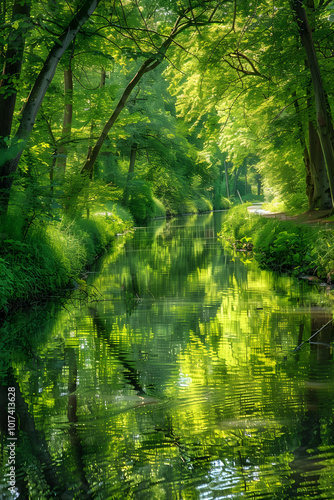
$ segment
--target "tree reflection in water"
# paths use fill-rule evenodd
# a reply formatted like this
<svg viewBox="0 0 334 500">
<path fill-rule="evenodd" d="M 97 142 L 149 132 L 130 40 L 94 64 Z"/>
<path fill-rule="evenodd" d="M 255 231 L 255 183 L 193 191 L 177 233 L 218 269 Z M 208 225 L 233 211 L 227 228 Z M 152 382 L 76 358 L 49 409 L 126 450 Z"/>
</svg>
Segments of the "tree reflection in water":
<svg viewBox="0 0 334 500">
<path fill-rule="evenodd" d="M 2 369 L 1 406 L 2 467 L 1 498 L 12 498 L 7 492 L 7 385 L 15 386 L 17 394 L 17 486 L 21 498 L 176 499 L 250 498 L 274 499 L 334 498 L 333 475 L 334 440 L 333 425 L 332 336 L 332 324 L 295 352 L 295 348 L 332 318 L 328 308 L 315 306 L 326 299 L 322 294 L 293 279 L 275 276 L 259 269 L 247 255 L 235 256 L 224 251 L 215 236 L 221 225 L 221 215 L 208 215 L 156 222 L 149 227 L 138 230 L 132 240 L 124 240 L 103 260 L 100 274 L 90 274 L 90 284 L 102 292 L 76 304 L 76 290 L 64 309 L 51 305 L 45 311 L 44 325 L 38 315 L 30 321 L 27 311 L 13 328 L 13 332 L 20 330 L 20 342 L 9 332 L 0 361 Z"/>
</svg>

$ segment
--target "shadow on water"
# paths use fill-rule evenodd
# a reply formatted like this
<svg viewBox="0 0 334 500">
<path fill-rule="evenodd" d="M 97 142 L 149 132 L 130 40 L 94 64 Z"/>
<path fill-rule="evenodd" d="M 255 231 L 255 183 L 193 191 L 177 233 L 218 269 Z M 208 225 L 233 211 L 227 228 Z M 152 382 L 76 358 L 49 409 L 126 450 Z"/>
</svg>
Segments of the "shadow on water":
<svg viewBox="0 0 334 500">
<path fill-rule="evenodd" d="M 258 268 L 246 254 L 240 257 L 224 251 L 216 236 L 221 226 L 221 213 L 151 223 L 150 227 L 138 229 L 133 238 L 103 258 L 100 272 L 89 277 L 93 289 L 101 292 L 75 303 L 75 294 L 63 309 L 52 306 L 32 321 L 27 315 L 10 330 L 21 334 L 16 338 L 4 329 L 1 337 L 0 370 L 1 376 L 0 397 L 1 465 L 0 498 L 63 499 L 213 499 L 222 498 L 277 499 L 334 498 L 334 394 L 332 350 L 333 328 L 329 308 L 317 305 L 326 300 L 324 295 L 291 278 L 275 276 Z M 10 472 L 9 420 L 15 432 L 15 495 L 9 491 Z M 9 405 L 8 387 L 15 393 L 15 413 Z"/>
</svg>

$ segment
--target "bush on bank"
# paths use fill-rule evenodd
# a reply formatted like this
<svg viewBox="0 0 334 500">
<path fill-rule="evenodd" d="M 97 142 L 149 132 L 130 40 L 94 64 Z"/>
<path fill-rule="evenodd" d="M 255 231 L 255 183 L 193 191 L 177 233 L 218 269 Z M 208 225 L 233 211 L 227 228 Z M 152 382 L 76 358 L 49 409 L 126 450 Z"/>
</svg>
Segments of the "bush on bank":
<svg viewBox="0 0 334 500">
<path fill-rule="evenodd" d="M 6 227 L 2 228 L 0 252 L 0 310 L 7 312 L 9 308 L 17 304 L 24 303 L 49 296 L 59 289 L 73 286 L 72 279 L 77 278 L 82 270 L 91 264 L 94 260 L 113 239 L 117 233 L 121 233 L 130 228 L 132 224 L 130 220 L 125 221 L 116 214 L 92 216 L 89 220 L 81 218 L 73 220 L 52 221 L 32 228 L 24 239 L 15 234 L 15 220 L 9 220 Z"/>
<path fill-rule="evenodd" d="M 334 234 L 332 230 L 309 226 L 305 224 L 298 224 L 292 221 L 283 221 L 251 213 L 247 209 L 248 205 L 241 205 L 230 210 L 224 220 L 220 236 L 222 240 L 239 249 L 252 249 L 255 258 L 263 268 L 267 268 L 279 272 L 288 272 L 294 275 L 309 274 L 316 275 L 321 278 L 329 281 L 334 280 Z"/>
</svg>

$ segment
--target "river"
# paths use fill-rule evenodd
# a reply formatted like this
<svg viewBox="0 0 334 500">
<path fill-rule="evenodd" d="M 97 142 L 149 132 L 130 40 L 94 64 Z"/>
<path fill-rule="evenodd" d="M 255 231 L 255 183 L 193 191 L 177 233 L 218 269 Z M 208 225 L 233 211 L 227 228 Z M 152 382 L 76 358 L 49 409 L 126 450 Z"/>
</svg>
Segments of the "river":
<svg viewBox="0 0 334 500">
<path fill-rule="evenodd" d="M 148 227 L 138 228 L 132 237 L 120 237 L 114 248 L 88 273 L 87 286 L 81 284 L 68 299 L 41 306 L 34 304 L 3 332 L 1 339 L 0 373 L 1 429 L 1 498 L 118 499 L 277 499 L 334 498 L 334 397 L 331 312 L 328 294 L 296 279 L 260 270 L 247 254 L 225 251 L 217 236 L 224 214 L 212 213 L 151 222 Z M 326 327 L 308 343 L 301 344 L 327 323 Z M 14 399 L 15 403 L 7 414 L 7 402 Z M 14 481 L 13 493 L 9 492 L 10 480 Z"/>
</svg>

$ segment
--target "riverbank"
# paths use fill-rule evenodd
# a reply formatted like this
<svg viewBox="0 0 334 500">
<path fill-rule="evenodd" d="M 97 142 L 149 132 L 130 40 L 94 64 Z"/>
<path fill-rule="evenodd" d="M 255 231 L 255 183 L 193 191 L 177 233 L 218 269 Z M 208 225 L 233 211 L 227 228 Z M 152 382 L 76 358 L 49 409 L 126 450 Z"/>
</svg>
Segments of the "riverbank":
<svg viewBox="0 0 334 500">
<path fill-rule="evenodd" d="M 46 299 L 60 290 L 77 287 L 84 284 L 81 273 L 97 259 L 116 237 L 117 234 L 130 230 L 133 225 L 131 219 L 115 214 L 109 215 L 93 215 L 89 220 L 81 218 L 73 220 L 52 221 L 45 224 L 41 224 L 31 229 L 25 239 L 15 235 L 15 221 L 8 221 L 7 226 L 1 232 L 0 262 L 0 311 L 5 314 L 23 305 L 39 300 Z"/>
<path fill-rule="evenodd" d="M 134 217 L 125 209 L 119 205 L 109 204 L 107 212 L 91 215 L 89 219 L 85 218 L 37 221 L 25 231 L 22 220 L 18 221 L 16 217 L 9 217 L 5 227 L 0 229 L 0 314 L 5 315 L 14 312 L 23 305 L 30 305 L 36 301 L 47 300 L 52 296 L 59 295 L 75 288 L 85 289 L 85 282 L 83 278 L 86 270 L 105 250 L 115 239 L 118 234 L 131 231 L 134 226 Z M 174 213 L 169 217 L 175 217 Z"/>
<path fill-rule="evenodd" d="M 232 246 L 239 251 L 251 251 L 261 267 L 270 269 L 277 272 L 291 274 L 295 276 L 310 276 L 326 282 L 331 285 L 334 280 L 334 234 L 331 223 L 323 219 L 311 218 L 306 215 L 297 217 L 279 216 L 275 214 L 265 214 L 254 211 L 250 212 L 247 204 L 231 209 L 224 220 L 220 236 L 222 241 Z"/>
<path fill-rule="evenodd" d="M 96 213 L 88 218 L 77 218 L 47 219 L 37 218 L 25 228 L 24 218 L 18 218 L 17 214 L 9 216 L 5 226 L 0 228 L 0 312 L 3 316 L 16 311 L 18 308 L 65 293 L 76 288 L 85 289 L 84 272 L 105 250 L 113 241 L 117 235 L 131 230 L 136 222 L 142 221 L 138 214 L 138 206 L 132 213 L 120 205 L 112 203 L 106 203 L 107 212 L 101 213 Z M 199 213 L 213 206 L 181 204 L 177 209 L 194 209 Z M 155 209 L 154 216 L 173 217 L 178 215 L 176 209 L 167 214 L 165 209 Z M 161 208 L 161 203 L 156 206 Z"/>
</svg>

